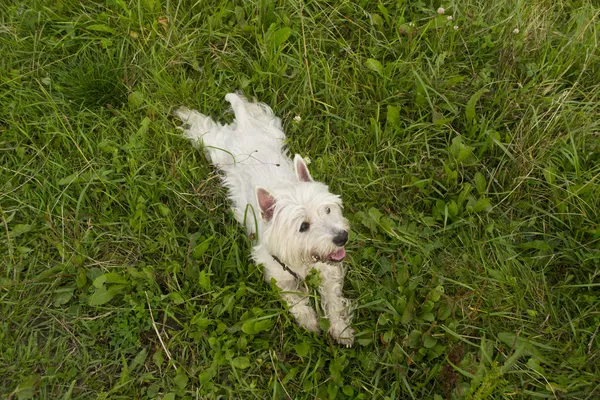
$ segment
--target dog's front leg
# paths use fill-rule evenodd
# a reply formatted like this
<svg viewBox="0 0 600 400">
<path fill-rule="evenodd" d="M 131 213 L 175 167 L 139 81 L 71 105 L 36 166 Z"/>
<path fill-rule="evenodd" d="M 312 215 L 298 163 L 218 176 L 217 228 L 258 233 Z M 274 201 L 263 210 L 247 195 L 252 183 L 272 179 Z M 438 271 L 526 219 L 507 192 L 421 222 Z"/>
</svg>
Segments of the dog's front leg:
<svg viewBox="0 0 600 400">
<path fill-rule="evenodd" d="M 354 339 L 354 330 L 350 325 L 351 319 L 351 315 L 348 309 L 350 301 L 342 296 L 344 273 L 342 265 L 336 266 L 323 263 L 318 263 L 317 268 L 320 274 L 321 282 L 319 289 L 321 297 L 321 303 L 326 315 L 330 322 L 329 334 L 339 343 L 348 347 L 352 346 Z"/>
<path fill-rule="evenodd" d="M 267 282 L 270 282 L 272 278 L 276 280 L 276 285 L 281 289 L 281 296 L 288 306 L 290 311 L 295 318 L 299 325 L 312 332 L 318 331 L 318 321 L 315 310 L 311 306 L 307 291 L 303 284 L 288 272 L 283 269 L 278 263 L 273 260 L 272 256 L 266 255 L 259 253 L 257 259 L 263 264 L 264 270 L 264 275 Z"/>
<path fill-rule="evenodd" d="M 311 305 L 307 292 L 303 285 L 294 279 L 286 279 L 284 280 L 277 280 L 276 284 L 281 290 L 281 296 L 289 307 L 289 310 L 295 318 L 299 325 L 312 332 L 318 332 L 318 320 L 315 311 Z"/>
</svg>

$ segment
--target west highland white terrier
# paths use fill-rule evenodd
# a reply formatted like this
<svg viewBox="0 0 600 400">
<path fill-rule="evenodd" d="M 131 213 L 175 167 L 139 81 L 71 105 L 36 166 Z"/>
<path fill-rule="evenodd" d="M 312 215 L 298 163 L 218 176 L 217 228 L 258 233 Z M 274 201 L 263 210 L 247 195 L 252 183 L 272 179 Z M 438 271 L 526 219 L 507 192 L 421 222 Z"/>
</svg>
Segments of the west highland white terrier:
<svg viewBox="0 0 600 400">
<path fill-rule="evenodd" d="M 182 132 L 197 147 L 202 147 L 211 163 L 224 173 L 223 182 L 228 189 L 233 211 L 238 222 L 246 227 L 247 234 L 257 239 L 251 254 L 255 262 L 264 266 L 264 275 L 267 282 L 274 278 L 282 296 L 299 325 L 310 331 L 318 331 L 318 317 L 310 302 L 304 280 L 313 269 L 319 272 L 321 281 L 319 289 L 323 311 L 330 322 L 329 334 L 342 345 L 351 346 L 354 340 L 354 332 L 350 325 L 349 301 L 341 296 L 345 271 L 342 262 L 346 254 L 344 246 L 348 240 L 349 222 L 342 214 L 342 202 L 339 196 L 330 193 L 326 185 L 313 180 L 302 156 L 296 155 L 292 161 L 286 148 L 286 139 L 280 120 L 266 104 L 251 101 L 237 94 L 231 93 L 224 97 L 231 104 L 235 117 L 234 123 L 223 125 L 200 113 L 183 107 L 174 112 L 184 123 Z"/>
</svg>

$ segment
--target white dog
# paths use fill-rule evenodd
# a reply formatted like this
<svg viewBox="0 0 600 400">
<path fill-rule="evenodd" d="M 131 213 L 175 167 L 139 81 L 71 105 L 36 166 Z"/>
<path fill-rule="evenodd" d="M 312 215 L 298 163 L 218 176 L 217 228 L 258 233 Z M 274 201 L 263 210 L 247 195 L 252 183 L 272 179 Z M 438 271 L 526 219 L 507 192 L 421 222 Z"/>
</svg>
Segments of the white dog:
<svg viewBox="0 0 600 400">
<path fill-rule="evenodd" d="M 250 236 L 256 235 L 257 242 L 252 251 L 253 261 L 264 266 L 264 275 L 268 283 L 273 277 L 298 324 L 311 331 L 318 331 L 318 318 L 309 300 L 304 280 L 313 268 L 319 272 L 321 280 L 320 293 L 323 309 L 330 322 L 329 334 L 342 345 L 351 346 L 354 340 L 354 332 L 350 325 L 349 301 L 342 297 L 344 270 L 342 262 L 346 254 L 344 247 L 348 239 L 349 224 L 342 214 L 342 205 L 340 197 L 329 192 L 327 186 L 313 180 L 303 159 L 298 154 L 291 160 L 285 146 L 286 138 L 279 119 L 268 106 L 262 103 L 250 102 L 238 94 L 230 93 L 224 97 L 231 105 L 235 114 L 235 121 L 228 125 L 223 125 L 196 111 L 181 108 L 174 112 L 184 122 L 183 133 L 194 145 L 203 147 L 212 164 L 224 173 L 223 183 L 228 189 L 236 219 L 245 227 Z"/>
</svg>

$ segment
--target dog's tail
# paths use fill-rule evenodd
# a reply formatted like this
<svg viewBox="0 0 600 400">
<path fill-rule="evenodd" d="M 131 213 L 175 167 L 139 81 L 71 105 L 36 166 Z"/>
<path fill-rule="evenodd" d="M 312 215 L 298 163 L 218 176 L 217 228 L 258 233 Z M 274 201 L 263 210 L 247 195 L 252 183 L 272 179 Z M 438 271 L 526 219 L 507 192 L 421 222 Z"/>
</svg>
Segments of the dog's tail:
<svg viewBox="0 0 600 400">
<path fill-rule="evenodd" d="M 190 140 L 194 146 L 198 147 L 203 144 L 206 145 L 212 145 L 209 143 L 204 143 L 206 138 L 203 139 L 204 136 L 220 129 L 221 125 L 215 122 L 209 117 L 194 110 L 191 110 L 185 107 L 182 107 L 174 111 L 174 115 L 181 119 L 184 124 L 178 129 L 182 130 L 184 136 Z"/>
</svg>

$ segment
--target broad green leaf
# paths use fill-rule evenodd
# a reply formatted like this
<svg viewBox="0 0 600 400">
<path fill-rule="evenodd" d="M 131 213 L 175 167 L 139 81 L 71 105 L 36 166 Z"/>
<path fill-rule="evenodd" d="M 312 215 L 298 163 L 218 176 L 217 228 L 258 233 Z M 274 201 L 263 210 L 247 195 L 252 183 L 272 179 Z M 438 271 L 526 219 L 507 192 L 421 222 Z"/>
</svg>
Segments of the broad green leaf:
<svg viewBox="0 0 600 400">
<path fill-rule="evenodd" d="M 156 367 L 160 368 L 164 362 L 164 358 L 163 351 L 164 350 L 160 349 L 153 354 L 152 359 Z"/>
<path fill-rule="evenodd" d="M 93 281 L 93 286 L 96 288 L 103 288 L 107 280 L 106 274 L 103 274 L 99 276 Z"/>
<path fill-rule="evenodd" d="M 233 358 L 231 362 L 232 366 L 238 369 L 245 369 L 251 366 L 250 361 L 248 357 L 242 356 L 240 357 Z"/>
<path fill-rule="evenodd" d="M 265 319 L 257 321 L 254 325 L 254 328 L 256 332 L 261 332 L 270 330 L 273 327 L 274 323 L 272 320 L 268 319 Z"/>
<path fill-rule="evenodd" d="M 23 246 L 20 246 L 16 247 L 16 249 L 19 254 L 24 255 L 29 253 L 33 251 L 33 249 L 28 247 Z"/>
<path fill-rule="evenodd" d="M 401 323 L 404 324 L 408 324 L 413 319 L 414 315 L 414 295 L 411 295 L 404 311 L 401 318 Z M 410 286 L 410 281 L 409 284 Z"/>
<path fill-rule="evenodd" d="M 171 212 L 170 211 L 169 207 L 161 203 L 158 203 L 158 207 L 160 214 L 164 217 L 165 217 L 169 216 Z"/>
<path fill-rule="evenodd" d="M 416 348 L 420 343 L 422 336 L 422 332 L 418 330 L 412 330 L 408 337 L 408 343 L 407 341 L 408 346 L 412 348 Z"/>
<path fill-rule="evenodd" d="M 294 347 L 298 356 L 303 357 L 307 356 L 309 353 L 310 349 L 310 345 L 305 341 L 302 342 L 297 344 Z"/>
<path fill-rule="evenodd" d="M 145 117 L 142 121 L 138 130 L 138 134 L 143 135 L 145 135 L 148 131 L 151 120 L 147 117 Z"/>
<path fill-rule="evenodd" d="M 10 237 L 13 238 L 17 237 L 32 230 L 32 225 L 28 224 L 18 224 L 13 227 L 13 228 L 10 233 Z"/>
<path fill-rule="evenodd" d="M 192 258 L 197 259 L 199 259 L 208 249 L 210 245 L 210 244 L 214 238 L 214 236 L 212 236 L 195 246 L 193 250 L 192 251 Z"/>
<path fill-rule="evenodd" d="M 74 379 L 71 383 L 68 390 L 62 398 L 62 400 L 70 400 L 71 398 L 74 387 L 77 382 L 77 379 Z"/>
<path fill-rule="evenodd" d="M 142 365 L 146 361 L 147 355 L 147 349 L 143 348 L 136 356 L 132 361 L 129 366 L 129 371 L 134 371 L 138 366 Z"/>
<path fill-rule="evenodd" d="M 339 387 L 332 381 L 330 381 L 327 387 L 327 392 L 329 396 L 330 399 L 334 399 L 338 397 L 337 395 L 339 391 Z"/>
<path fill-rule="evenodd" d="M 431 300 L 425 300 L 422 306 L 422 310 L 424 313 L 428 313 L 429 312 L 433 309 L 434 305 L 434 302 Z"/>
<path fill-rule="evenodd" d="M 80 172 L 76 172 L 72 174 L 59 180 L 58 183 L 59 186 L 67 185 L 72 183 L 76 181 L 79 176 Z"/>
<path fill-rule="evenodd" d="M 472 207 L 475 212 L 480 212 L 489 210 L 491 207 L 491 200 L 488 198 L 481 198 L 476 201 Z"/>
<path fill-rule="evenodd" d="M 207 383 L 211 380 L 216 376 L 217 370 L 215 365 L 210 365 L 212 366 L 208 368 L 199 374 L 199 381 L 201 385 L 203 385 Z"/>
<path fill-rule="evenodd" d="M 448 213 L 450 216 L 451 217 L 456 217 L 458 214 L 458 207 L 457 203 L 453 200 L 452 200 L 447 204 Z"/>
<path fill-rule="evenodd" d="M 83 288 L 86 284 L 87 282 L 87 278 L 86 274 L 85 269 L 81 268 L 78 272 L 76 280 L 77 288 L 79 289 Z"/>
<path fill-rule="evenodd" d="M 203 313 L 200 313 L 195 315 L 192 319 L 190 323 L 195 325 L 197 326 L 201 329 L 205 329 L 213 323 L 213 320 L 206 317 Z"/>
<path fill-rule="evenodd" d="M 428 299 L 432 301 L 433 302 L 438 302 L 441 296 L 444 292 L 444 287 L 442 286 L 437 286 L 437 287 L 431 290 L 428 295 Z"/>
<path fill-rule="evenodd" d="M 290 36 L 292 32 L 292 29 L 288 27 L 284 27 L 279 29 L 274 32 L 271 38 L 272 43 L 277 47 L 281 46 L 284 42 L 285 43 Z"/>
<path fill-rule="evenodd" d="M 93 281 L 98 277 L 103 274 L 101 269 L 99 268 L 93 267 L 88 269 L 84 271 L 86 271 L 86 276 L 92 281 Z"/>
<path fill-rule="evenodd" d="M 21 381 L 13 394 L 17 393 L 16 394 L 17 400 L 28 400 L 34 397 L 35 392 L 35 388 L 38 384 L 40 378 L 36 376 L 31 376 L 21 379 Z"/>
<path fill-rule="evenodd" d="M 369 69 L 375 72 L 381 76 L 383 77 L 384 73 L 383 65 L 377 60 L 370 58 L 365 62 L 365 66 Z"/>
<path fill-rule="evenodd" d="M 257 333 L 254 327 L 256 321 L 254 320 L 250 320 L 245 322 L 244 323 L 242 326 L 242 331 L 247 334 L 252 335 L 256 334 Z"/>
<path fill-rule="evenodd" d="M 178 293 L 176 292 L 172 292 L 167 295 L 165 295 L 161 296 L 161 299 L 167 299 L 171 300 L 174 304 L 181 304 L 185 302 L 184 298 Z"/>
<path fill-rule="evenodd" d="M 119 33 L 112 28 L 106 25 L 102 24 L 94 24 L 86 27 L 86 29 L 94 31 L 109 33 L 117 35 Z"/>
<path fill-rule="evenodd" d="M 393 339 L 395 337 L 395 333 L 393 330 L 389 330 L 383 334 L 382 339 L 384 343 L 390 343 Z"/>
<path fill-rule="evenodd" d="M 351 398 L 352 398 L 354 394 L 354 390 L 352 386 L 348 385 L 344 385 L 342 389 L 342 392 L 347 396 Z"/>
<path fill-rule="evenodd" d="M 467 159 L 471 156 L 474 149 L 473 147 L 462 144 L 461 143 L 458 154 L 456 158 L 457 163 L 461 163 Z"/>
<path fill-rule="evenodd" d="M 427 335 L 423 337 L 423 343 L 424 347 L 429 349 L 430 348 L 434 347 L 437 344 L 438 340 L 431 335 Z"/>
<path fill-rule="evenodd" d="M 467 198 L 470 193 L 471 192 L 473 187 L 469 182 L 465 182 L 463 186 L 463 188 L 458 197 L 458 205 L 461 206 Z"/>
<path fill-rule="evenodd" d="M 128 103 L 131 108 L 138 108 L 142 106 L 144 102 L 144 97 L 142 93 L 138 91 L 133 91 L 135 92 L 130 93 L 128 97 Z"/>
<path fill-rule="evenodd" d="M 472 124 L 474 119 L 475 119 L 475 107 L 477 102 L 483 94 L 489 92 L 489 90 L 485 88 L 482 88 L 474 94 L 471 97 L 468 101 L 466 105 L 465 112 L 468 124 Z"/>
<path fill-rule="evenodd" d="M 438 320 L 443 321 L 450 317 L 452 310 L 448 304 L 444 304 L 438 309 L 437 316 Z"/>
<path fill-rule="evenodd" d="M 542 240 L 532 240 L 534 241 L 525 242 L 518 245 L 519 248 L 529 249 L 533 249 L 543 251 L 551 251 L 553 247 L 547 242 Z"/>
<path fill-rule="evenodd" d="M 180 389 L 185 389 L 188 383 L 189 379 L 183 368 L 179 368 L 175 377 L 174 380 L 175 385 Z"/>
<path fill-rule="evenodd" d="M 125 284 L 129 283 L 129 281 L 121 275 L 117 273 L 107 273 L 102 275 L 106 278 L 105 282 L 108 283 L 121 284 Z"/>
<path fill-rule="evenodd" d="M 435 317 L 433 313 L 432 312 L 428 312 L 421 315 L 421 318 L 425 321 L 431 322 L 435 321 Z"/>
<path fill-rule="evenodd" d="M 91 306 L 97 306 L 102 305 L 107 303 L 125 287 L 121 285 L 116 285 L 109 288 L 108 290 L 104 287 L 96 288 L 93 294 L 89 298 L 87 303 Z"/>
<path fill-rule="evenodd" d="M 209 291 L 211 289 L 210 274 L 205 271 L 207 270 L 202 270 L 199 275 L 199 284 L 201 288 L 205 291 Z"/>
<path fill-rule="evenodd" d="M 556 173 L 556 168 L 552 167 L 548 167 L 544 169 L 543 172 L 544 177 L 548 184 L 553 185 L 555 181 Z"/>
<path fill-rule="evenodd" d="M 371 20 L 374 26 L 383 27 L 384 23 L 384 22 L 383 18 L 379 15 L 375 13 L 372 13 L 371 16 Z"/>
<path fill-rule="evenodd" d="M 97 306 L 105 304 L 109 302 L 116 294 L 110 292 L 104 287 L 98 287 L 94 292 L 88 299 L 88 304 L 91 306 Z"/>
<path fill-rule="evenodd" d="M 65 304 L 69 302 L 73 296 L 73 288 L 69 288 L 69 290 L 55 293 L 54 297 L 53 298 L 53 303 L 55 307 L 57 307 Z"/>
<path fill-rule="evenodd" d="M 398 107 L 389 105 L 387 109 L 387 121 L 394 127 L 399 127 L 400 125 L 400 118 L 399 109 Z"/>
<path fill-rule="evenodd" d="M 565 387 L 557 383 L 553 382 L 547 382 L 545 386 L 546 390 L 551 392 L 555 394 L 556 396 L 556 392 L 558 392 L 567 393 L 568 391 Z"/>
<path fill-rule="evenodd" d="M 127 6 L 126 2 L 123 0 L 112 0 L 112 2 L 113 2 L 121 7 L 127 14 L 127 15 L 131 15 L 131 12 Z"/>
<path fill-rule="evenodd" d="M 370 208 L 368 212 L 368 213 L 374 221 L 379 222 L 379 221 L 383 215 L 378 209 L 374 208 Z"/>
<path fill-rule="evenodd" d="M 479 194 L 483 195 L 485 193 L 487 185 L 486 180 L 482 173 L 478 172 L 476 172 L 474 177 L 475 183 L 476 188 L 479 193 Z"/>
<path fill-rule="evenodd" d="M 408 280 L 410 275 L 409 274 L 408 268 L 405 266 L 400 266 L 397 270 L 397 283 L 401 286 L 403 286 Z"/>
<path fill-rule="evenodd" d="M 528 367 L 533 370 L 543 375 L 545 372 L 544 368 L 540 365 L 540 360 L 534 357 L 532 357 L 528 360 L 527 365 Z"/>
</svg>

